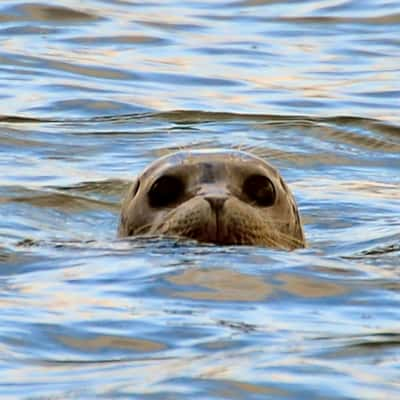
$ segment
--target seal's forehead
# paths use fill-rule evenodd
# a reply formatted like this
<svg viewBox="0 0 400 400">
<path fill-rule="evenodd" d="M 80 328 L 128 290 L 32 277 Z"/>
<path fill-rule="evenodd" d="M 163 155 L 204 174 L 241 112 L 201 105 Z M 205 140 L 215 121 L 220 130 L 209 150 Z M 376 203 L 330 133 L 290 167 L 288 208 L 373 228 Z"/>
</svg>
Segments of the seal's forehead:
<svg viewBox="0 0 400 400">
<path fill-rule="evenodd" d="M 230 149 L 197 149 L 195 150 L 185 150 L 172 153 L 158 159 L 148 166 L 143 172 L 143 177 L 154 174 L 157 171 L 167 170 L 171 167 L 200 164 L 213 162 L 240 163 L 255 163 L 263 166 L 272 171 L 276 169 L 260 158 L 247 152 Z"/>
</svg>

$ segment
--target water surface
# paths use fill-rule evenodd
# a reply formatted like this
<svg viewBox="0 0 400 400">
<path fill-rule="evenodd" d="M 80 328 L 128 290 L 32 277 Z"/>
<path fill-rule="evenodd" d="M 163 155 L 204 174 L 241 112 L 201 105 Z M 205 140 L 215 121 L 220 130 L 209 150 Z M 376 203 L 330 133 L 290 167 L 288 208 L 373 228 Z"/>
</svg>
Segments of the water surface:
<svg viewBox="0 0 400 400">
<path fill-rule="evenodd" d="M 395 399 L 399 397 L 400 322 L 400 156 L 400 4 L 389 0 L 353 1 L 349 0 L 176 2 L 172 1 L 8 1 L 0 3 L 0 308 L 0 392 L 2 399 L 85 398 L 191 399 Z M 223 247 L 169 239 L 116 240 L 120 202 L 133 176 L 152 160 L 177 148 L 238 148 L 254 152 L 279 168 L 297 198 L 308 241 L 308 249 L 290 252 L 253 247 Z"/>
</svg>

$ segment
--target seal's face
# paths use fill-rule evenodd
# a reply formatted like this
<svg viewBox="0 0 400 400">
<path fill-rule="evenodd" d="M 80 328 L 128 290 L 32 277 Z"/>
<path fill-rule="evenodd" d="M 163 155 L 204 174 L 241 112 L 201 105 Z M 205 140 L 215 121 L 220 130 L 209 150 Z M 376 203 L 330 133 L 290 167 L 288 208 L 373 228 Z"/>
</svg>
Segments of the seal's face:
<svg viewBox="0 0 400 400">
<path fill-rule="evenodd" d="M 305 240 L 295 200 L 277 170 L 261 159 L 248 153 L 234 150 L 198 150 L 196 151 L 181 151 L 164 157 L 154 162 L 138 177 L 129 190 L 122 207 L 119 231 L 119 236 L 130 236 L 142 234 L 158 234 L 179 236 L 219 244 L 258 245 L 288 249 L 305 247 Z"/>
</svg>

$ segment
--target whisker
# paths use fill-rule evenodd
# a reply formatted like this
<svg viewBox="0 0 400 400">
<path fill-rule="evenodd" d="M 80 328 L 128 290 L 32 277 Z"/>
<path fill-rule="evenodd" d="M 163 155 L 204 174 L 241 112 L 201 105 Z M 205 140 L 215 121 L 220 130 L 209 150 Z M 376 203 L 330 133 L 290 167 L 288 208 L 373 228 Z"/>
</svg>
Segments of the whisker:
<svg viewBox="0 0 400 400">
<path fill-rule="evenodd" d="M 150 224 L 146 224 L 137 228 L 133 231 L 132 235 L 139 235 L 143 233 L 147 233 L 146 231 L 153 226 L 151 225 L 153 224 L 148 223 Z"/>
</svg>

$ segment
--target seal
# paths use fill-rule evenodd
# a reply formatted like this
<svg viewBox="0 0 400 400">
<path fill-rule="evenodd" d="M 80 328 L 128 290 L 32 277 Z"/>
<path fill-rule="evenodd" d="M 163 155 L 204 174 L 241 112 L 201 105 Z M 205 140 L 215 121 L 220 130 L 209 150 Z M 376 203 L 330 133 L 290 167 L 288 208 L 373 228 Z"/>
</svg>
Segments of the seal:
<svg viewBox="0 0 400 400">
<path fill-rule="evenodd" d="M 118 233 L 119 237 L 142 235 L 159 235 L 178 236 L 221 245 L 256 245 L 289 250 L 305 247 L 305 237 L 298 209 L 294 197 L 278 171 L 271 165 L 262 159 L 252 154 L 238 150 L 207 149 L 179 151 L 165 156 L 155 161 L 144 170 L 135 180 L 128 191 L 122 206 Z"/>
</svg>

